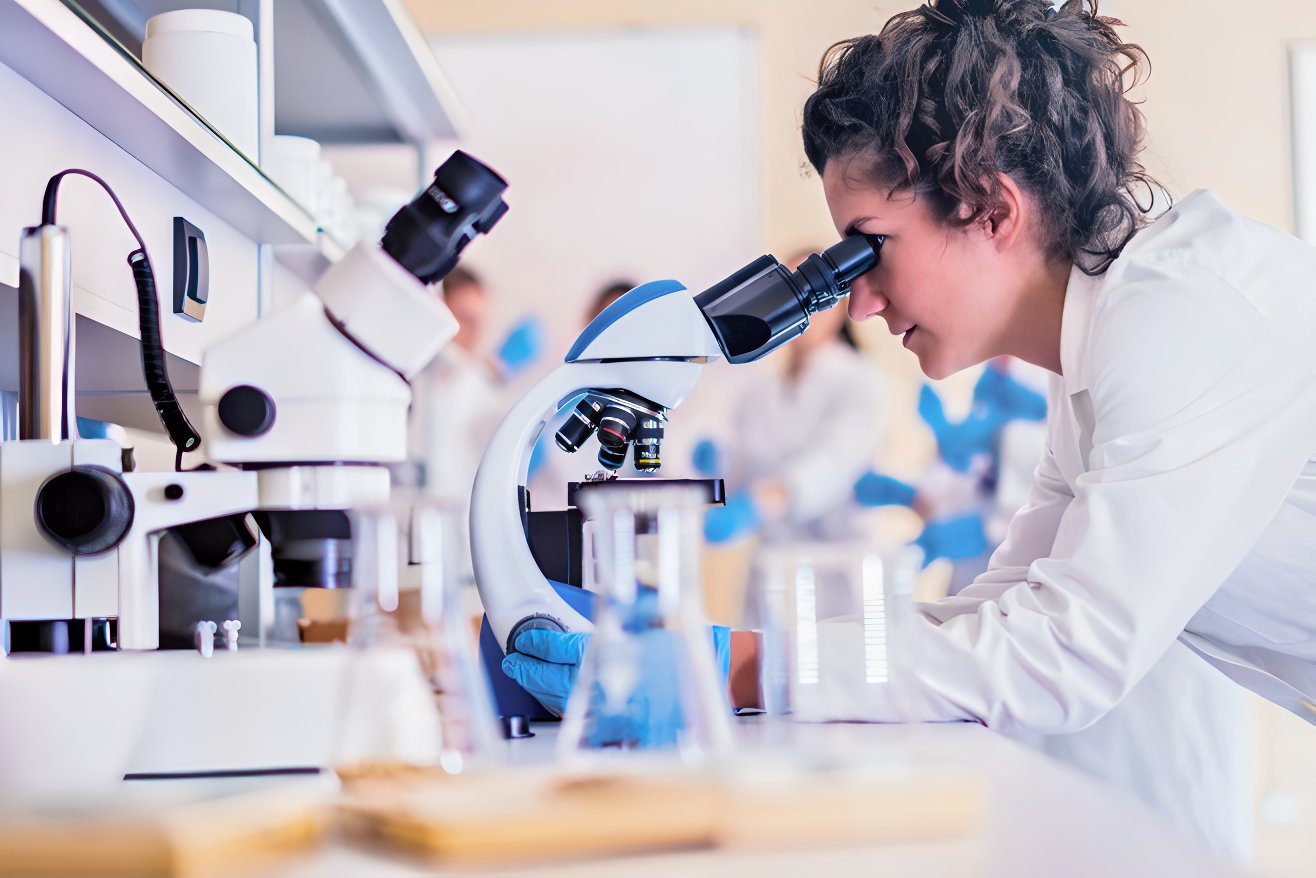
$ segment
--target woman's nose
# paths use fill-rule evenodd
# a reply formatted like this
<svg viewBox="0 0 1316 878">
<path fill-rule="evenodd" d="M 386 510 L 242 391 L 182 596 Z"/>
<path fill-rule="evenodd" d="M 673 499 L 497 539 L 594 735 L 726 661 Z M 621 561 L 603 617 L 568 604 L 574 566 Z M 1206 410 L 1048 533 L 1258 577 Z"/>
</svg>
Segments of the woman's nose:
<svg viewBox="0 0 1316 878">
<path fill-rule="evenodd" d="M 871 273 L 860 276 L 852 282 L 848 305 L 849 316 L 852 320 L 861 321 L 880 313 L 887 307 L 888 301 L 870 278 Z"/>
</svg>

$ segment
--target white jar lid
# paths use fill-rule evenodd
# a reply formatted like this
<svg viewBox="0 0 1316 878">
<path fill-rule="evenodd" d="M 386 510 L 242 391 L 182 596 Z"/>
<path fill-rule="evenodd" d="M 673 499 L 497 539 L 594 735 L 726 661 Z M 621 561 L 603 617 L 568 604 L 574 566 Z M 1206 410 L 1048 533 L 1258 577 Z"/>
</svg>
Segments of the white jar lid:
<svg viewBox="0 0 1316 878">
<path fill-rule="evenodd" d="M 274 135 L 271 141 L 270 148 L 276 156 L 310 162 L 316 161 L 320 158 L 321 146 L 317 140 L 304 137 L 291 135 Z"/>
<path fill-rule="evenodd" d="M 218 10 L 202 9 L 181 9 L 156 15 L 147 20 L 145 35 L 147 39 L 166 33 L 190 33 L 203 32 L 224 34 L 243 38 L 254 43 L 254 30 L 251 21 L 243 15 Z"/>
</svg>

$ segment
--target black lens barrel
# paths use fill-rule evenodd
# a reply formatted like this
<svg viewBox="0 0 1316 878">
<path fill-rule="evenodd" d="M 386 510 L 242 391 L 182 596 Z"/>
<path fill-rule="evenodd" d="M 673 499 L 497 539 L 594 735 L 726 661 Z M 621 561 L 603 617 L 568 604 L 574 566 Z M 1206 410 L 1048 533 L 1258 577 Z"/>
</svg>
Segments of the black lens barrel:
<svg viewBox="0 0 1316 878">
<path fill-rule="evenodd" d="M 445 277 L 457 263 L 461 250 L 478 234 L 487 233 L 508 210 L 501 197 L 508 184 L 495 172 L 459 149 L 436 170 L 433 182 L 389 220 L 381 241 L 383 249 L 423 283 L 433 283 Z"/>
<path fill-rule="evenodd" d="M 555 441 L 558 446 L 569 453 L 575 453 L 587 441 L 597 428 L 603 409 L 602 403 L 595 398 L 586 396 L 577 406 L 555 434 Z"/>
</svg>

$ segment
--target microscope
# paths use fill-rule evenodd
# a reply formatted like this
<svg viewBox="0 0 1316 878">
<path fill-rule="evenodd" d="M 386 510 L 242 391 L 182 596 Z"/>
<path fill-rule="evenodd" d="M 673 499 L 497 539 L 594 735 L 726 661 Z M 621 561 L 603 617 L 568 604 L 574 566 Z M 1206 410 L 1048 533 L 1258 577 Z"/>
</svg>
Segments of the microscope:
<svg viewBox="0 0 1316 878">
<path fill-rule="evenodd" d="M 205 446 L 174 396 L 165 367 L 153 273 L 145 244 L 105 181 L 79 169 L 57 174 L 46 191 L 42 225 L 25 230 L 21 251 L 20 440 L 0 444 L 0 492 L 5 504 L 0 526 L 0 618 L 7 648 L 13 631 L 29 625 L 83 632 L 81 649 L 155 650 L 159 645 L 158 544 L 164 530 L 181 533 L 196 558 L 213 567 L 234 562 L 257 545 L 246 515 L 251 512 L 271 549 L 274 585 L 338 587 L 350 581 L 350 533 L 346 511 L 386 501 L 390 490 L 388 464 L 405 460 L 410 378 L 420 371 L 456 332 L 456 320 L 427 287 L 455 267 L 462 249 L 506 214 L 504 179 L 460 150 L 437 169 L 432 183 L 389 220 L 379 244 L 359 243 L 297 300 L 204 350 L 200 376 Z M 143 368 L 154 406 L 178 452 L 177 472 L 132 472 L 111 439 L 77 439 L 72 378 L 74 371 L 68 236 L 54 221 L 58 181 L 70 172 L 90 177 L 105 187 L 140 245 L 128 258 L 138 289 Z M 182 454 L 200 449 L 210 463 L 184 471 Z M 67 633 L 50 651 L 71 651 Z"/>
<path fill-rule="evenodd" d="M 562 364 L 532 388 L 504 418 L 491 440 L 477 472 L 472 499 L 470 535 L 475 578 L 495 643 L 508 653 L 521 631 L 539 628 L 567 631 L 592 631 L 592 623 L 547 580 L 526 541 L 526 483 L 530 453 L 548 421 L 575 400 L 576 404 L 554 439 L 566 452 L 577 452 L 593 434 L 599 438 L 599 463 L 612 472 L 622 465 L 629 450 L 640 472 L 658 471 L 667 413 L 679 406 L 694 387 L 703 366 L 721 356 L 734 365 L 756 361 L 807 330 L 811 314 L 833 307 L 848 292 L 852 281 L 877 265 L 883 238 L 879 236 L 853 236 L 807 259 L 792 273 L 771 255 L 764 255 L 697 296 L 674 280 L 653 281 L 632 289 L 598 315 L 577 338 Z"/>
</svg>

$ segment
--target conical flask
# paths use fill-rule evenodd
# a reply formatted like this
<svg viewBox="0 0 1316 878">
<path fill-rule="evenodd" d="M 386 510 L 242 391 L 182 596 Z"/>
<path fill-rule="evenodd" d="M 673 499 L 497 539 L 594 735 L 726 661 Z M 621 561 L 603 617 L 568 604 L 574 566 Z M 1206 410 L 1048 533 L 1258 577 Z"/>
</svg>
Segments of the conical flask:
<svg viewBox="0 0 1316 878">
<path fill-rule="evenodd" d="M 410 493 L 384 506 L 354 512 L 351 516 L 353 593 L 336 760 L 343 773 L 368 773 L 380 767 L 438 768 L 454 774 L 495 763 L 502 749 L 494 721 L 487 680 L 475 655 L 474 630 L 466 618 L 454 559 L 458 530 L 456 517 L 437 501 Z"/>
<path fill-rule="evenodd" d="M 594 580 L 598 598 L 595 629 L 584 654 L 579 675 L 568 702 L 558 744 L 563 759 L 592 759 L 623 751 L 640 750 L 672 754 L 695 762 L 730 748 L 731 716 L 725 681 L 716 664 L 711 629 L 705 618 L 700 583 L 700 556 L 705 495 L 699 488 L 656 481 L 648 483 L 604 483 L 581 492 L 577 501 L 585 516 L 596 567 Z"/>
</svg>

